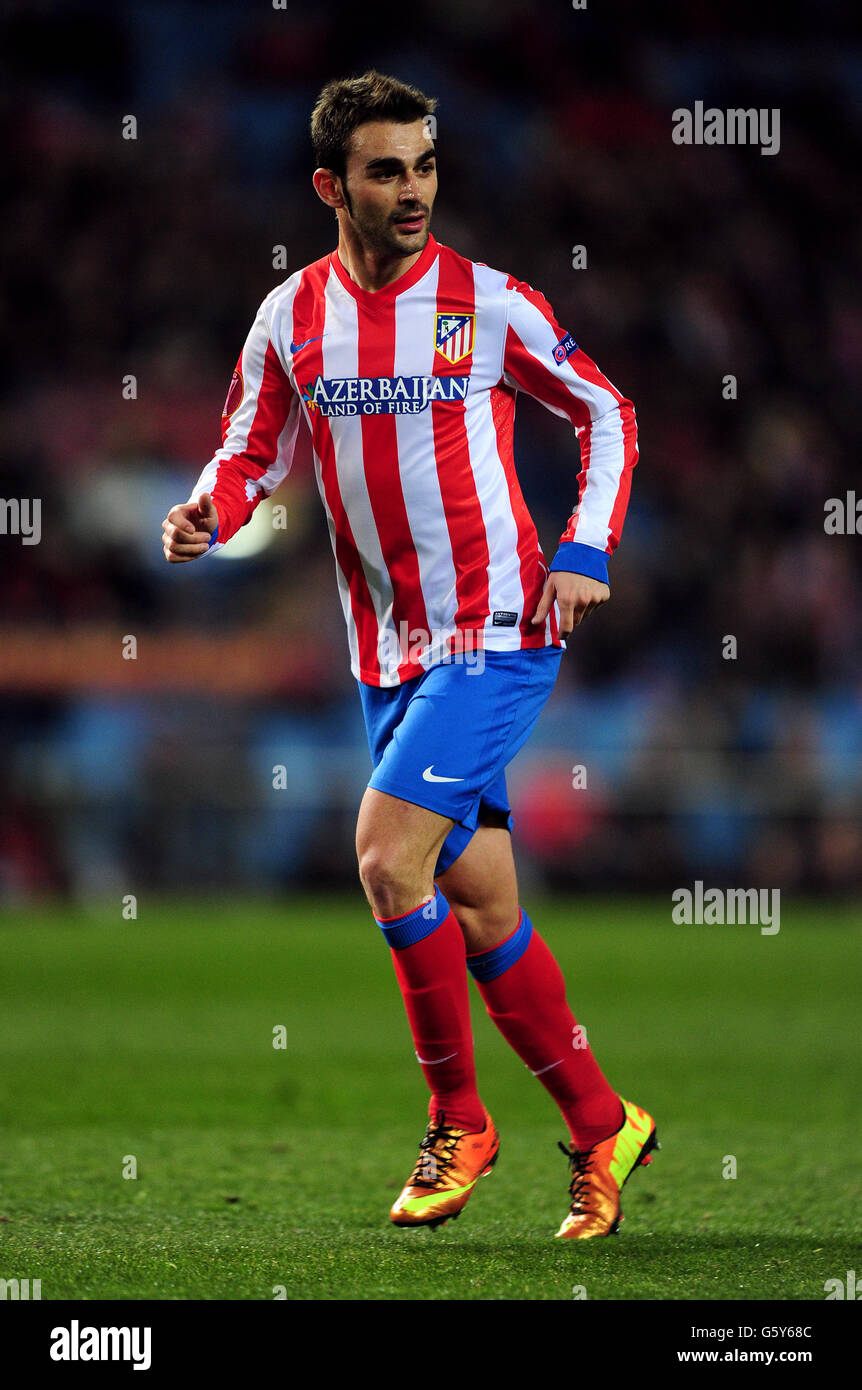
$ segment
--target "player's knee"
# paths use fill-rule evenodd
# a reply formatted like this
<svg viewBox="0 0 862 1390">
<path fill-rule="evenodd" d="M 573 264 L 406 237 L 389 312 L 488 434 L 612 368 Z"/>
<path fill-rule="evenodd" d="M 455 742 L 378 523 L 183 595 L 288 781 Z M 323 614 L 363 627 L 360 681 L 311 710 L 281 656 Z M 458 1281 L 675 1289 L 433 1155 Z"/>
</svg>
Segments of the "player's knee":
<svg viewBox="0 0 862 1390">
<path fill-rule="evenodd" d="M 377 916 L 386 917 L 398 916 L 403 911 L 411 910 L 413 896 L 417 894 L 417 866 L 396 847 L 371 844 L 363 849 L 359 856 L 359 876 L 373 910 Z"/>
</svg>

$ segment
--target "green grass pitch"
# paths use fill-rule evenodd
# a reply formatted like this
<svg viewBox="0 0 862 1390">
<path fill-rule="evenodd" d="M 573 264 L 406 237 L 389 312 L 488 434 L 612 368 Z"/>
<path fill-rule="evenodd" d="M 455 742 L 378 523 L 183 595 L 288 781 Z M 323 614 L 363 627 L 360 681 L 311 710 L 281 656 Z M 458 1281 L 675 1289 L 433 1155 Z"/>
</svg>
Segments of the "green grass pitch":
<svg viewBox="0 0 862 1390">
<path fill-rule="evenodd" d="M 501 1158 L 457 1221 L 436 1232 L 398 1232 L 387 1220 L 388 1207 L 413 1164 L 424 1128 L 426 1099 L 386 947 L 358 893 L 351 899 L 292 897 L 270 902 L 140 902 L 138 920 L 52 908 L 7 914 L 0 925 L 0 1124 L 0 1278 L 42 1279 L 42 1299 L 272 1299 L 281 1286 L 289 1299 L 570 1300 L 579 1285 L 590 1299 L 824 1299 L 824 1282 L 862 1268 L 858 1150 L 859 975 L 862 913 L 857 906 L 784 905 L 780 933 L 764 937 L 757 926 L 673 926 L 668 899 L 529 901 L 528 908 L 565 970 L 571 1002 L 612 1085 L 655 1115 L 662 1148 L 651 1167 L 636 1171 L 624 1193 L 625 1220 L 619 1237 L 582 1243 L 552 1239 L 567 1206 L 568 1169 L 555 1140 L 567 1138 L 553 1102 L 494 1030 L 471 984 L 480 1088 L 502 1134 Z M 737 1178 L 722 1177 L 727 1155 L 736 1158 Z M 286 1029 L 286 1048 L 273 1048 L 273 1029 Z"/>
</svg>

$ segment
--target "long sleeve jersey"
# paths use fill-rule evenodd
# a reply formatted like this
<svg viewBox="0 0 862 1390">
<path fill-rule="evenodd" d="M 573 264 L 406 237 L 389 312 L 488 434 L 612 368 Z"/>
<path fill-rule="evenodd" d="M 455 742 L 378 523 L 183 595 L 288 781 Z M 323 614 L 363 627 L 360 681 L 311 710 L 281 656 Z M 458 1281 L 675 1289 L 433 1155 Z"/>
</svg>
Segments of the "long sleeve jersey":
<svg viewBox="0 0 862 1390">
<path fill-rule="evenodd" d="M 513 437 L 516 395 L 523 390 L 572 424 L 581 446 L 577 501 L 551 566 L 607 580 L 607 559 L 619 542 L 637 453 L 635 410 L 557 322 L 545 298 L 526 283 L 457 254 L 431 237 L 408 272 L 378 292 L 367 292 L 350 278 L 336 251 L 292 275 L 264 299 L 237 363 L 222 416 L 222 445 L 202 472 L 192 496 L 210 491 L 219 517 L 212 550 L 223 546 L 288 475 L 301 419 L 310 430 L 315 474 L 330 533 L 354 676 L 376 687 L 398 685 L 460 648 L 507 650 L 561 645 L 555 605 L 544 624 L 531 624 L 549 571 L 514 468 Z"/>
</svg>

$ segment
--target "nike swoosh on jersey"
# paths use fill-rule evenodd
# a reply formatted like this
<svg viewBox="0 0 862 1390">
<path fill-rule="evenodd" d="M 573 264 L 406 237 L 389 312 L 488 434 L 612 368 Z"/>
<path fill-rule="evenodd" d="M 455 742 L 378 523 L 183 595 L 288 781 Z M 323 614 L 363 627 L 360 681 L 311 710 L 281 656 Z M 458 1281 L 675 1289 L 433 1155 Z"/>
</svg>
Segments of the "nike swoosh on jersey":
<svg viewBox="0 0 862 1390">
<path fill-rule="evenodd" d="M 312 342 L 320 340 L 324 335 L 318 335 L 315 337 L 311 337 L 305 340 L 301 343 L 297 345 L 291 339 L 290 347 L 290 351 L 293 355 L 298 352 L 303 348 Z"/>
<path fill-rule="evenodd" d="M 451 777 L 435 775 L 432 770 L 433 764 L 424 770 L 422 776 L 425 781 L 430 782 L 445 783 L 458 782 L 465 780 L 464 778 Z"/>
</svg>

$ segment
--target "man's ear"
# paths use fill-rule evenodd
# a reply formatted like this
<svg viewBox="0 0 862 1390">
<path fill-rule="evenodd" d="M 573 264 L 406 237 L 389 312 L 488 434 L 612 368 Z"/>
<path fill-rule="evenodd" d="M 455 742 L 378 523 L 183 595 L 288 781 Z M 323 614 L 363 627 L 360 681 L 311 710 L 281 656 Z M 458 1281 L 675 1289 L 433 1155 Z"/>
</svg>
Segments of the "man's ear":
<svg viewBox="0 0 862 1390">
<path fill-rule="evenodd" d="M 346 200 L 342 188 L 340 177 L 331 170 L 319 168 L 313 174 L 312 182 L 318 196 L 330 207 L 335 209 L 346 206 Z"/>
</svg>

